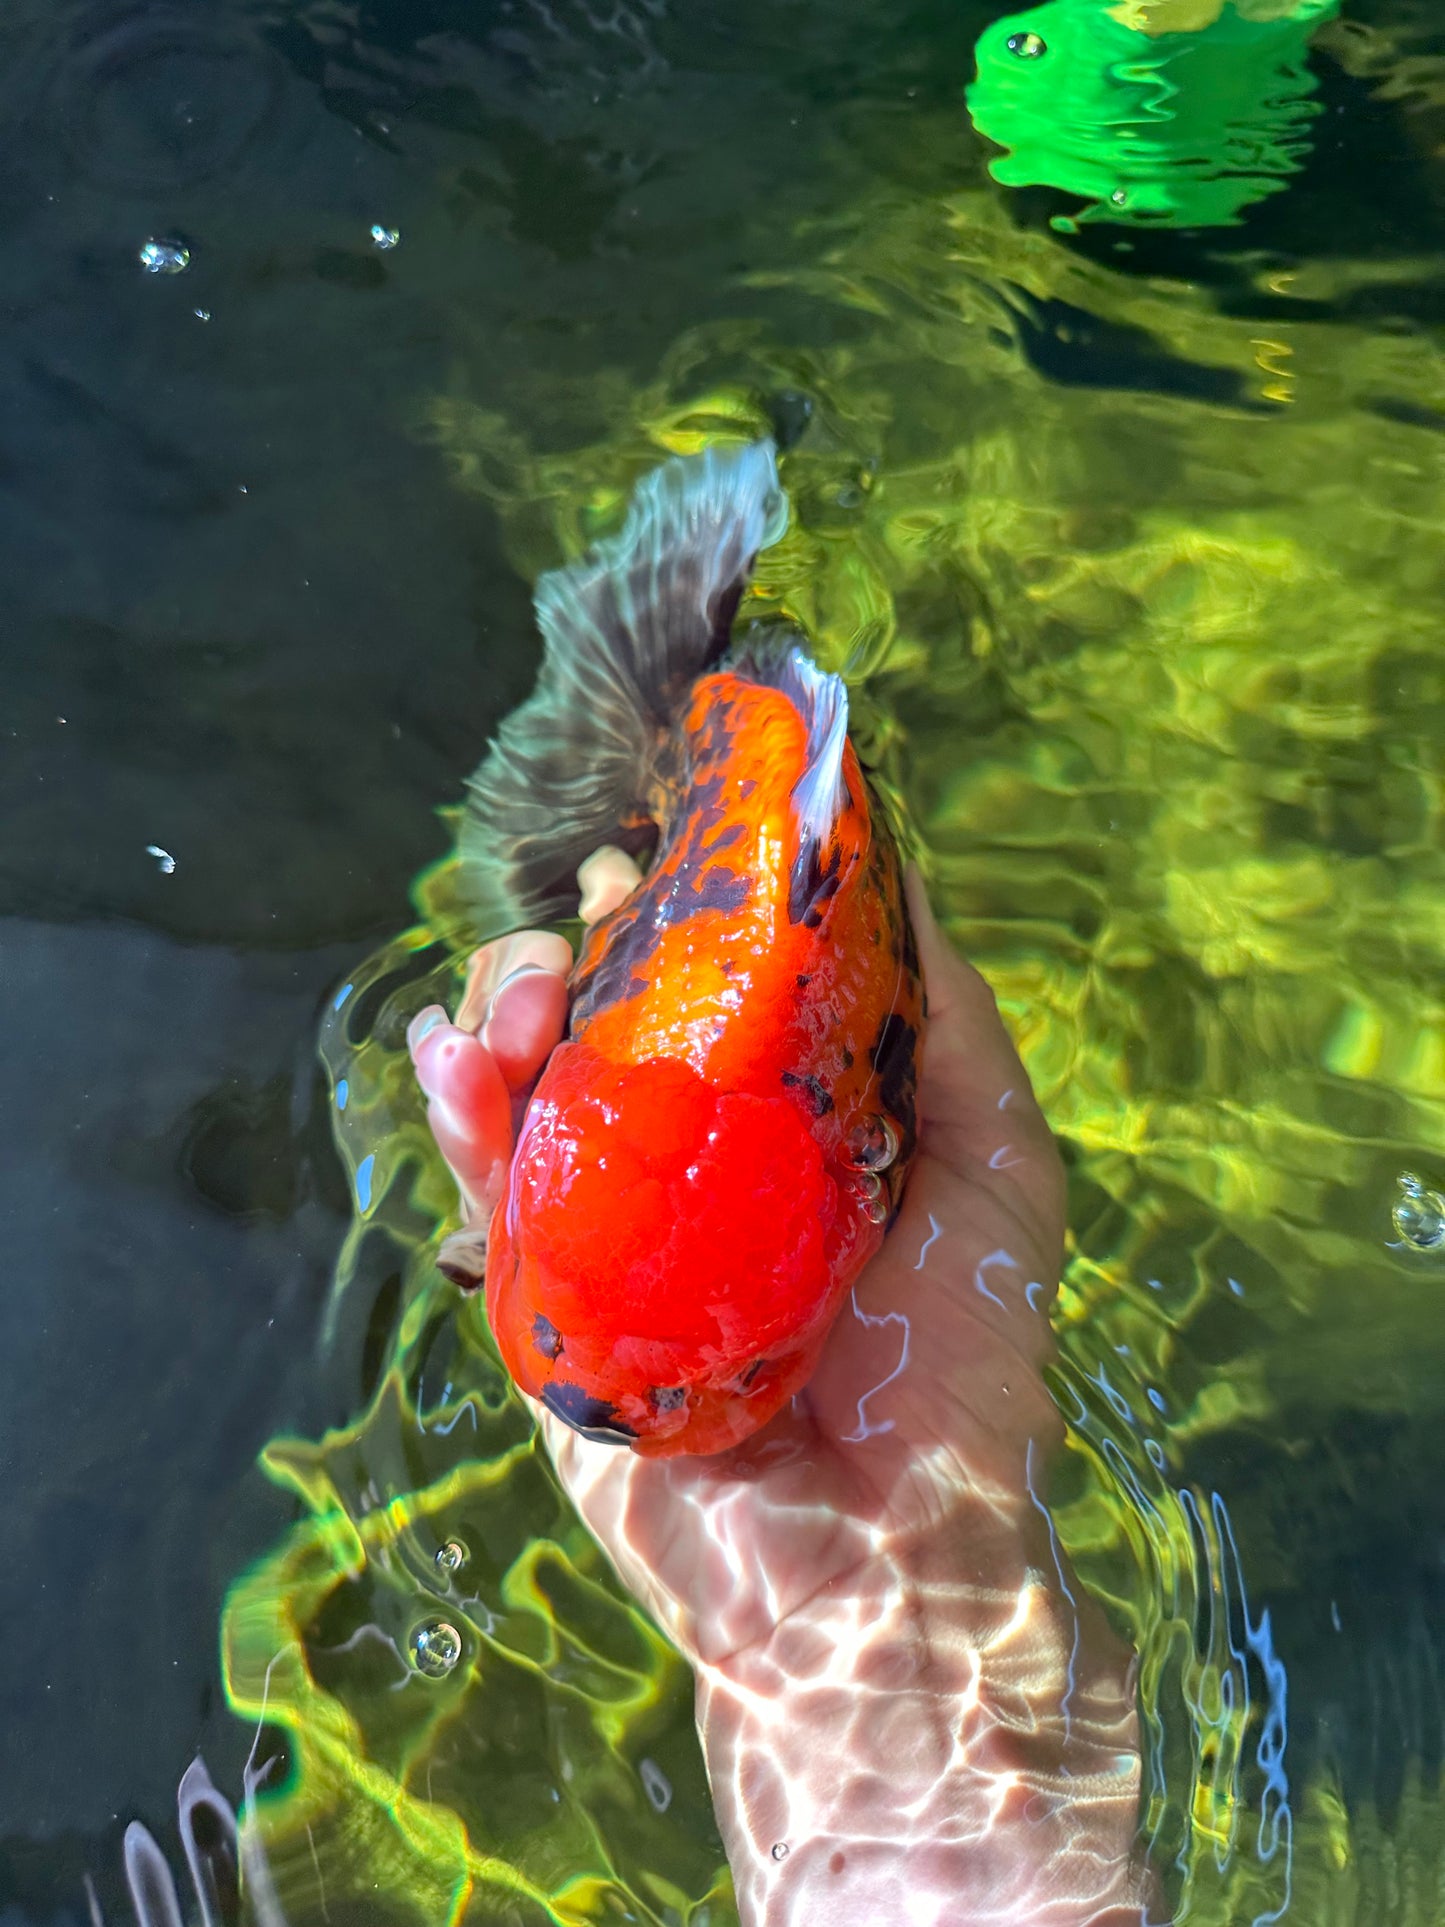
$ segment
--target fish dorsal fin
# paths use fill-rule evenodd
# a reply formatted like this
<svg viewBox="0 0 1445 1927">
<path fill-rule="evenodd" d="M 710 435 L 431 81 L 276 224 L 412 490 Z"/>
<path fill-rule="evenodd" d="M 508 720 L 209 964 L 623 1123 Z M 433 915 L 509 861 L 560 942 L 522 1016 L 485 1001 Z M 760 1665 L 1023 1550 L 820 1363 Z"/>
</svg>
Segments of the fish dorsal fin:
<svg viewBox="0 0 1445 1927">
<path fill-rule="evenodd" d="M 579 560 L 540 578 L 534 598 L 545 651 L 535 690 L 502 724 L 487 756 L 471 779 L 460 843 L 464 887 L 479 938 L 576 913 L 576 867 L 600 845 L 616 844 L 635 854 L 650 846 L 654 833 L 646 818 L 654 749 L 685 691 L 722 651 L 752 562 L 787 526 L 787 503 L 778 481 L 774 446 L 767 441 L 672 459 L 639 482 L 622 529 Z"/>
</svg>

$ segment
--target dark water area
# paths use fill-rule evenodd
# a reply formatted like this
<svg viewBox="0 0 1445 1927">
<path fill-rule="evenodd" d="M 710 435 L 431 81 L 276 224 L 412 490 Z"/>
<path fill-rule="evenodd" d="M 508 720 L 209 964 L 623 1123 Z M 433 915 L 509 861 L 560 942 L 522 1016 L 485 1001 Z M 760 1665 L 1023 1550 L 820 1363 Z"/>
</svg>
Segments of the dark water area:
<svg viewBox="0 0 1445 1927">
<path fill-rule="evenodd" d="M 1170 410 L 1218 411 L 1238 434 L 1279 414 L 1254 358 L 1209 349 L 1210 331 L 1317 324 L 1343 342 L 1313 420 L 1368 419 L 1432 479 L 1440 465 L 1445 36 L 1403 4 L 1346 5 L 1348 33 L 1313 55 L 1321 113 L 1303 171 L 1236 229 L 1055 231 L 1059 190 L 995 186 L 963 103 L 978 37 L 1002 10 L 968 4 L 488 0 L 473 5 L 12 0 L 0 28 L 0 979 L 6 1028 L 0 1214 L 9 1261 L 0 1314 L 0 1927 L 85 1921 L 90 1875 L 109 1919 L 124 1918 L 120 1836 L 137 1816 L 173 1849 L 175 1783 L 197 1750 L 236 1798 L 252 1734 L 225 1707 L 217 1631 L 225 1592 L 299 1510 L 255 1468 L 268 1439 L 348 1424 L 371 1389 L 356 1344 L 324 1348 L 323 1315 L 352 1206 L 316 1052 L 317 1022 L 355 962 L 407 924 L 412 880 L 450 844 L 440 815 L 536 669 L 527 559 L 553 561 L 571 452 L 618 442 L 649 408 L 737 381 L 785 440 L 823 431 L 866 473 L 876 446 L 911 464 L 942 458 L 952 424 L 982 420 L 1018 450 L 1078 397 L 1131 397 L 1072 493 L 1105 532 L 1126 484 L 1214 511 L 1247 469 L 1191 460 L 1170 440 Z M 1339 1610 L 1397 1630 L 1343 1672 L 1300 1632 L 1297 1682 L 1349 1754 L 1343 1782 L 1391 1813 L 1419 1756 L 1438 1769 L 1438 1620 L 1445 1517 L 1434 1476 L 1442 1414 L 1414 1394 L 1332 1430 L 1311 1416 L 1197 1443 L 1190 1470 L 1249 1519 L 1261 1588 L 1299 1628 Z M 996 222 L 998 278 L 941 218 L 901 269 L 886 234 L 965 185 Z M 1382 707 L 1433 716 L 1440 685 L 1381 657 Z M 1308 1523 L 1283 1491 L 1311 1454 L 1333 1455 L 1339 1480 Z M 949 319 L 934 277 L 968 283 L 958 359 L 909 357 Z M 848 379 L 896 328 L 895 417 Z M 1348 809 L 1321 831 L 1306 802 L 1275 798 L 1275 829 L 1349 849 Z M 932 700 L 926 661 L 900 677 L 893 706 L 925 744 Z M 1133 304 L 1184 283 L 1196 327 Z M 1264 461 L 1253 501 L 1291 494 L 1301 470 Z M 1356 848 L 1371 847 L 1373 800 L 1352 771 Z M 1434 378 L 1392 360 L 1391 343 L 1428 346 Z M 1018 382 L 993 381 L 982 353 L 991 328 Z M 147 242 L 187 252 L 181 272 L 147 271 Z M 1382 1525 L 1358 1518 L 1381 1486 L 1401 1501 Z M 1028 280 L 1041 249 L 1063 264 L 1052 290 Z M 1401 578 L 1400 598 L 1427 610 L 1438 583 Z M 991 730 L 1008 702 L 969 684 Z M 1124 289 L 1112 310 L 1088 295 L 1105 274 Z M 582 464 L 594 492 L 627 478 Z M 1391 91 L 1388 52 L 1415 63 Z M 1414 1752 L 1393 1742 L 1409 1705 Z M 1361 1115 L 1360 1143 L 1391 1135 Z"/>
</svg>

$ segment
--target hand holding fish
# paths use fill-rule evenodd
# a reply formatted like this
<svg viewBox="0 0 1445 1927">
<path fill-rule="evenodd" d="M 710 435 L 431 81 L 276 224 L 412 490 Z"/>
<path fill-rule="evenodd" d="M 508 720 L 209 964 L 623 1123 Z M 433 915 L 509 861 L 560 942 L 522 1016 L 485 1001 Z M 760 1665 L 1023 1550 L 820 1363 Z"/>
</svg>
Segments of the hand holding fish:
<svg viewBox="0 0 1445 1927">
<path fill-rule="evenodd" d="M 1036 1484 L 1061 1423 L 1040 1375 L 1051 1349 L 1048 1315 L 1062 1256 L 1063 1182 L 1056 1150 L 984 981 L 959 961 L 937 929 L 916 875 L 908 888 L 931 1012 L 919 1099 L 920 1150 L 897 1221 L 853 1290 L 806 1388 L 763 1430 L 721 1456 L 650 1459 L 586 1438 L 544 1409 L 538 1415 L 560 1478 L 623 1578 L 697 1669 L 699 1728 L 745 1927 L 991 1922 L 1047 1927 L 1119 1927 L 1142 1920 L 1141 1878 L 1132 1858 L 1140 1761 L 1131 1682 L 1123 1652 L 1059 1559 Z M 568 946 L 548 933 L 524 933 L 480 952 L 462 1010 L 466 1029 L 419 1024 L 423 1084 L 430 1039 L 495 1053 L 515 1105 L 563 1032 Z M 492 1148 L 476 1144 L 456 1175 L 480 1216 L 511 1146 L 509 1124 Z"/>
<path fill-rule="evenodd" d="M 696 1667 L 699 1728 L 745 1927 L 1139 1926 L 1143 1886 L 1131 1856 L 1140 1781 L 1135 1709 L 1123 1654 L 1066 1570 L 1034 1477 L 1062 1426 L 1041 1379 L 1063 1240 L 1063 1182 L 1057 1153 L 984 982 L 948 950 L 915 877 L 906 907 L 898 855 L 847 734 L 847 692 L 788 631 L 728 642 L 751 563 L 787 523 L 770 446 L 669 462 L 641 484 L 619 535 L 537 585 L 543 671 L 474 777 L 460 851 L 481 921 L 516 934 L 477 952 L 456 1023 L 436 1007 L 414 1020 L 409 1040 L 438 1144 L 455 1170 L 469 1221 L 438 1259 L 464 1285 L 486 1283 L 488 1323 L 515 1382 L 534 1401 L 559 1476 L 619 1573 Z M 539 924 L 580 912 L 591 927 L 580 958 Z M 932 1002 L 925 1042 L 921 971 Z"/>
</svg>

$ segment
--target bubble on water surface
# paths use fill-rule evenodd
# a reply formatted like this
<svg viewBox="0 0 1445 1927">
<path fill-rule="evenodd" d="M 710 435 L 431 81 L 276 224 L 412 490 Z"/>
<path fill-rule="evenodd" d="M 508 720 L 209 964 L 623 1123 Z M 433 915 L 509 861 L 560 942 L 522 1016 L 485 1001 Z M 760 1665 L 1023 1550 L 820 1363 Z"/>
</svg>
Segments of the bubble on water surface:
<svg viewBox="0 0 1445 1927">
<path fill-rule="evenodd" d="M 857 1169 L 870 1172 L 883 1170 L 895 1161 L 899 1148 L 899 1136 L 891 1121 L 883 1115 L 872 1115 L 856 1126 L 850 1135 L 848 1150 L 849 1163 Z"/>
<path fill-rule="evenodd" d="M 771 1856 L 774 1861 L 781 1862 L 788 1856 L 790 1849 L 787 1842 L 781 1841 L 771 1847 Z"/>
<path fill-rule="evenodd" d="M 448 1576 L 456 1574 L 467 1562 L 469 1555 L 468 1549 L 461 1540 L 454 1538 L 445 1542 L 438 1550 L 435 1556 L 435 1563 L 439 1571 Z"/>
<path fill-rule="evenodd" d="M 370 227 L 370 238 L 377 249 L 384 252 L 392 250 L 399 244 L 401 237 L 399 229 L 376 223 Z"/>
<path fill-rule="evenodd" d="M 188 246 L 178 239 L 152 237 L 143 244 L 138 253 L 140 264 L 148 273 L 174 275 L 185 271 L 190 266 L 191 256 Z"/>
<path fill-rule="evenodd" d="M 1006 42 L 1007 51 L 1017 58 L 1030 60 L 1040 58 L 1047 52 L 1047 44 L 1040 34 L 1030 31 L 1011 34 Z"/>
<path fill-rule="evenodd" d="M 1400 1238 L 1415 1249 L 1433 1250 L 1445 1245 L 1445 1195 L 1427 1187 L 1414 1173 L 1403 1172 L 1397 1180 L 1399 1194 L 1392 1211 L 1392 1223 Z"/>
<path fill-rule="evenodd" d="M 889 1217 L 890 1203 L 887 1188 L 881 1178 L 872 1172 L 860 1176 L 855 1183 L 855 1192 L 864 1216 L 873 1224 L 882 1224 Z"/>
<path fill-rule="evenodd" d="M 410 1655 L 416 1671 L 429 1679 L 444 1679 L 455 1669 L 463 1651 L 461 1636 L 454 1626 L 442 1619 L 431 1619 L 423 1622 L 414 1629 L 409 1640 Z"/>
</svg>

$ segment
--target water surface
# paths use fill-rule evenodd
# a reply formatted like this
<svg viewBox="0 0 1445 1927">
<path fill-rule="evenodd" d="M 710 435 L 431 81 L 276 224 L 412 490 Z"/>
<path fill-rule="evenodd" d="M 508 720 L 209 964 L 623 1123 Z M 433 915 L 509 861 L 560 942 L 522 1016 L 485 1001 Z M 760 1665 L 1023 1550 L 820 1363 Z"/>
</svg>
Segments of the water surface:
<svg viewBox="0 0 1445 1927">
<path fill-rule="evenodd" d="M 443 806 L 535 669 L 529 581 L 615 516 L 628 484 L 664 450 L 766 429 L 781 436 L 797 522 L 770 590 L 852 682 L 863 741 L 918 835 L 956 936 L 996 983 L 1073 1166 L 1075 1247 L 1060 1309 L 1059 1397 L 1075 1428 L 1050 1494 L 1062 1541 L 1138 1647 L 1151 1751 L 1147 1827 L 1181 1920 L 1430 1921 L 1440 1851 L 1441 1259 L 1404 1246 L 1390 1218 L 1402 1170 L 1442 1181 L 1442 433 L 1440 145 L 1445 37 L 1406 0 L 1345 8 L 1307 55 L 1316 106 L 1297 170 L 1231 228 L 1059 227 L 1060 189 L 1000 186 L 963 101 L 994 7 L 635 5 L 16 5 L 0 28 L 0 483 L 6 622 L 0 858 L 11 1099 L 0 1193 L 13 1256 L 4 1313 L 0 1921 L 41 1922 L 124 1916 L 119 1837 L 135 1817 L 173 1847 L 174 1786 L 197 1747 L 236 1799 L 279 1629 L 305 1635 L 257 1755 L 291 1761 L 266 1823 L 289 1918 L 342 1920 L 431 1919 L 470 1852 L 574 1919 L 729 1919 L 680 1669 L 615 1591 L 529 1449 L 525 1425 L 435 1292 L 426 1245 L 446 1200 L 405 1100 L 395 1020 L 445 949 L 377 953 L 408 923 L 412 879 L 449 848 Z M 431 1560 L 453 1530 L 468 1546 L 467 1664 L 426 1701 L 372 1637 L 332 1658 L 367 1623 L 406 1639 L 448 1593 Z M 399 1500 L 400 1551 L 355 1575 L 344 1525 Z M 189 255 L 172 275 L 141 266 L 150 241 Z M 357 1080 L 337 1156 L 334 1075 Z M 494 1885 L 467 1918 L 506 1918 Z"/>
</svg>

